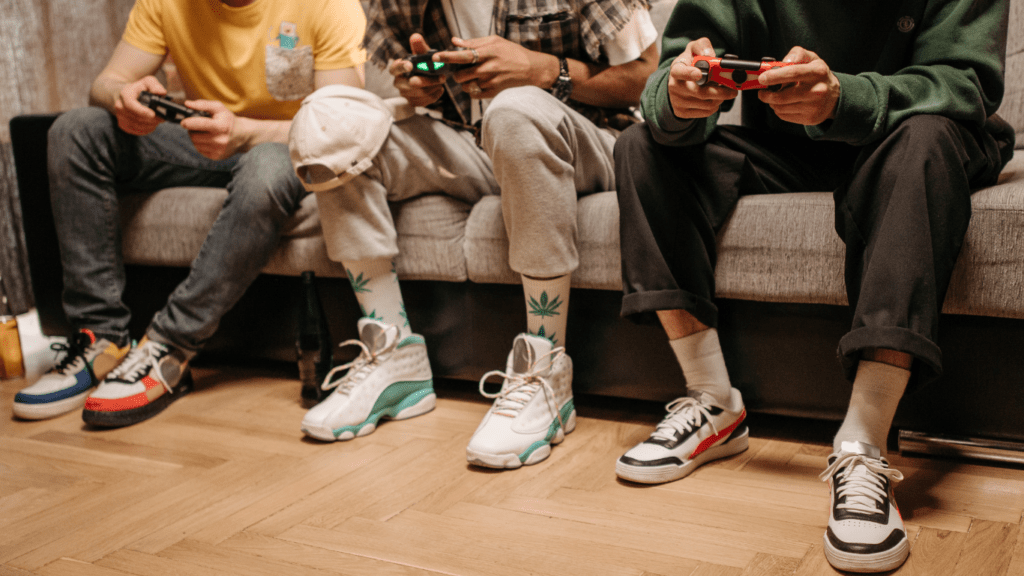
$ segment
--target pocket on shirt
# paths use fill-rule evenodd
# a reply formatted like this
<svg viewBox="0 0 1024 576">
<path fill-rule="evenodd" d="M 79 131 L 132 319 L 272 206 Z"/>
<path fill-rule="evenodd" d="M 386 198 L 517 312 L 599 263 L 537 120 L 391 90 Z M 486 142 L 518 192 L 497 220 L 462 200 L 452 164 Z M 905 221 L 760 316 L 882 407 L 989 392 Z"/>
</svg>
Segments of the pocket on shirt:
<svg viewBox="0 0 1024 576">
<path fill-rule="evenodd" d="M 532 50 L 553 54 L 577 55 L 578 49 L 578 40 L 580 36 L 580 24 L 578 16 L 569 3 L 559 1 L 551 4 L 546 10 L 516 12 L 511 6 L 506 18 L 506 39 L 522 45 Z"/>
<path fill-rule="evenodd" d="M 287 101 L 300 100 L 312 92 L 314 88 L 314 61 L 311 46 L 304 46 L 292 49 L 284 49 L 274 45 L 267 45 L 265 56 L 265 70 L 267 89 L 271 96 L 279 101 Z"/>
</svg>

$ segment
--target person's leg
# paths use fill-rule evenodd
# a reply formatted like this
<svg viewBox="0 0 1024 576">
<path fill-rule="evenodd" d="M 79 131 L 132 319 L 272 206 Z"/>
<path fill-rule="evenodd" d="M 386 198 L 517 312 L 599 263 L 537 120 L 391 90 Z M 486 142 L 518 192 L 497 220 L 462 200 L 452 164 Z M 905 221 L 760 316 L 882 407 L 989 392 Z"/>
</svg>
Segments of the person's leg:
<svg viewBox="0 0 1024 576">
<path fill-rule="evenodd" d="M 822 478 L 830 482 L 833 499 L 825 542 L 826 556 L 833 565 L 845 570 L 882 571 L 898 567 L 906 559 L 910 546 L 893 498 L 892 485 L 903 477 L 884 460 L 886 440 L 898 402 L 910 379 L 928 381 L 941 374 L 941 355 L 937 342 L 937 328 L 942 302 L 969 222 L 971 189 L 991 179 L 998 170 L 998 158 L 989 158 L 971 130 L 952 120 L 935 116 L 916 116 L 902 123 L 884 141 L 861 152 L 852 179 L 836 191 L 836 226 L 847 247 L 846 285 L 854 312 L 853 329 L 840 341 L 839 354 L 854 384 L 849 410 L 835 441 L 835 451 Z"/>
<path fill-rule="evenodd" d="M 223 186 L 227 181 L 233 160 L 213 163 L 196 153 L 185 131 L 176 125 L 162 124 L 150 135 L 142 137 L 131 136 L 117 128 L 115 117 L 99 107 L 72 110 L 59 117 L 48 134 L 48 163 L 54 216 L 64 274 L 63 305 L 71 324 L 80 330 L 63 349 L 64 357 L 54 369 L 15 397 L 14 410 L 21 417 L 38 418 L 53 416 L 83 406 L 90 391 L 122 360 L 128 350 L 130 312 L 121 300 L 125 279 L 122 259 L 118 197 L 119 191 L 147 191 L 166 186 L 185 185 Z"/>
<path fill-rule="evenodd" d="M 542 461 L 575 425 L 575 412 L 572 397 L 572 362 L 565 352 L 566 333 L 571 275 L 578 265 L 576 208 L 579 194 L 611 190 L 614 186 L 612 155 L 615 135 L 600 128 L 546 92 L 532 86 L 501 91 L 485 111 L 482 126 L 482 146 L 493 162 L 495 178 L 501 190 L 502 214 L 509 242 L 509 266 L 521 276 L 524 292 L 527 330 L 515 338 L 500 392 L 491 396 L 496 400 L 467 447 L 467 458 L 471 463 L 492 468 L 514 468 Z"/>
<path fill-rule="evenodd" d="M 228 196 L 192 264 L 189 275 L 171 294 L 166 305 L 154 316 L 140 345 L 101 385 L 87 400 L 83 417 L 87 423 L 99 426 L 123 426 L 133 424 L 156 415 L 186 391 L 190 384 L 187 371 L 188 362 L 214 334 L 224 314 L 234 306 L 270 258 L 279 241 L 280 232 L 306 193 L 292 169 L 287 145 L 280 143 L 264 143 L 240 155 L 234 163 L 227 186 Z M 162 385 L 147 389 L 147 378 Z"/>
<path fill-rule="evenodd" d="M 329 257 L 344 264 L 364 317 L 358 323 L 359 340 L 345 342 L 362 347 L 362 354 L 352 363 L 330 372 L 322 387 L 335 390 L 324 401 L 306 413 L 301 427 L 308 436 L 327 441 L 345 440 L 371 433 L 381 418 L 403 419 L 426 413 L 436 405 L 424 339 L 409 326 L 393 261 L 398 254 L 397 236 L 388 202 L 405 200 L 426 193 L 441 192 L 471 203 L 497 191 L 488 159 L 475 145 L 471 136 L 421 115 L 395 123 L 370 169 L 337 188 L 316 194 Z"/>
<path fill-rule="evenodd" d="M 681 479 L 705 462 L 745 450 L 747 443 L 742 395 L 731 386 L 717 334 L 717 309 L 713 303 L 716 235 L 740 195 L 811 190 L 827 185 L 840 168 L 839 159 L 854 152 L 844 145 L 828 144 L 817 146 L 779 136 L 769 136 L 740 128 L 722 128 L 704 145 L 672 148 L 658 144 L 644 125 L 627 130 L 618 141 L 615 152 L 624 287 L 623 316 L 657 312 L 686 379 L 687 395 L 667 405 L 668 414 L 649 439 L 627 452 L 615 465 L 619 476 L 636 482 L 655 483 Z"/>
</svg>

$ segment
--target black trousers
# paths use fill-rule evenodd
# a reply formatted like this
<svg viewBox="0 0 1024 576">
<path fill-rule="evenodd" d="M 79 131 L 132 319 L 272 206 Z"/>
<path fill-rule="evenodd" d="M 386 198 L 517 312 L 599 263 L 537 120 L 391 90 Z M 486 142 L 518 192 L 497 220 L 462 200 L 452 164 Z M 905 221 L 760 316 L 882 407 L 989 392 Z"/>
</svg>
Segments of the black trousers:
<svg viewBox="0 0 1024 576">
<path fill-rule="evenodd" d="M 742 195 L 833 190 L 836 207 L 836 230 L 846 245 L 845 288 L 854 311 L 852 328 L 839 342 L 839 355 L 849 379 L 853 377 L 862 349 L 885 348 L 910 353 L 915 359 L 915 380 L 929 381 L 941 374 L 941 353 L 937 343 L 939 313 L 971 215 L 971 189 L 994 183 L 1003 164 L 991 146 L 982 145 L 985 133 L 944 117 L 923 115 L 908 119 L 883 141 L 863 148 L 835 142 L 818 142 L 736 126 L 721 126 L 707 143 L 682 148 L 657 144 L 644 124 L 634 126 L 620 136 L 615 151 L 624 287 L 623 316 L 673 309 L 686 310 L 707 326 L 717 326 L 714 278 L 716 235 Z"/>
</svg>

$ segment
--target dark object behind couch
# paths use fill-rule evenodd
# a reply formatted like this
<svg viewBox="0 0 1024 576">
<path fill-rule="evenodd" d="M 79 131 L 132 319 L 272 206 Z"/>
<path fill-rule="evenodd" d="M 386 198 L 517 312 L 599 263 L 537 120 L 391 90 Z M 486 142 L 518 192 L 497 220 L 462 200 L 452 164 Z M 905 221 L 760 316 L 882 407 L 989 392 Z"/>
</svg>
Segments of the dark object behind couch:
<svg viewBox="0 0 1024 576">
<path fill-rule="evenodd" d="M 749 410 L 802 417 L 841 419 L 849 400 L 849 385 L 843 380 L 836 356 L 837 341 L 851 325 L 847 307 L 720 300 L 720 333 L 733 383 L 743 392 Z M 1019 389 L 1024 371 L 1024 321 L 974 316 L 944 315 L 939 339 L 944 352 L 945 374 L 937 383 L 906 396 L 897 415 L 897 425 L 931 433 L 1024 440 L 1019 414 L 1024 413 L 1024 396 Z M 619 317 L 620 293 L 603 290 L 574 290 L 570 299 L 570 321 L 566 342 L 575 366 L 575 392 L 667 402 L 680 394 L 683 384 L 661 327 L 634 324 Z M 510 341 L 525 327 L 521 287 L 510 285 L 411 281 L 402 283 L 412 325 L 427 338 L 435 376 L 467 380 L 470 386 L 485 372 L 504 367 Z M 57 335 L 70 332 L 60 304 L 61 269 L 51 210 L 46 165 L 46 132 L 56 115 L 14 117 L 10 125 L 36 302 L 44 334 Z M 263 274 L 224 320 L 203 356 L 234 362 L 261 357 L 295 363 L 295 337 L 302 291 L 300 278 Z M 131 333 L 140 335 L 175 285 L 186 277 L 188 269 L 128 265 L 125 301 L 133 311 Z M 354 337 L 359 310 L 346 279 L 316 278 L 335 344 Z M 349 349 L 335 352 L 338 362 L 352 356 Z M 151 290 L 136 290 L 144 282 Z"/>
</svg>

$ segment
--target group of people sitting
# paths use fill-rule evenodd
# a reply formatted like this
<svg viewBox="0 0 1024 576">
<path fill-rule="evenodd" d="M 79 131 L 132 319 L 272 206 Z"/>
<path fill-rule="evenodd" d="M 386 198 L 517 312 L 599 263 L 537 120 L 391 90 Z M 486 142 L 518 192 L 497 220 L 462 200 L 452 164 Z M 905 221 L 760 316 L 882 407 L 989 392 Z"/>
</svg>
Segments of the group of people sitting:
<svg viewBox="0 0 1024 576">
<path fill-rule="evenodd" d="M 84 421 L 100 428 L 132 425 L 160 412 L 189 388 L 188 366 L 275 251 L 281 230 L 306 194 L 315 193 L 329 257 L 344 266 L 361 310 L 355 361 L 332 370 L 321 386 L 331 394 L 305 414 L 300 429 L 319 441 L 347 440 L 372 433 L 381 419 L 408 419 L 432 411 L 436 403 L 426 341 L 410 325 L 394 263 L 399 250 L 389 203 L 438 192 L 472 203 L 487 195 L 500 195 L 511 268 L 523 279 L 525 330 L 513 340 L 494 400 L 466 447 L 470 464 L 510 470 L 545 460 L 576 426 L 571 360 L 565 342 L 572 272 L 578 267 L 576 199 L 589 193 L 616 189 L 621 216 L 622 315 L 658 317 L 681 368 L 680 395 L 649 437 L 616 460 L 616 475 L 631 482 L 656 483 L 680 480 L 705 462 L 739 453 L 749 446 L 743 398 L 730 382 L 718 337 L 714 277 L 717 233 L 742 195 L 834 190 L 837 232 L 846 244 L 846 289 L 854 312 L 851 330 L 838 342 L 838 357 L 852 385 L 851 401 L 823 474 L 833 493 L 823 550 L 835 568 L 862 572 L 892 570 L 906 559 L 910 546 L 892 491 L 901 474 L 886 461 L 886 438 L 905 388 L 925 384 L 943 372 L 937 332 L 940 309 L 968 225 L 971 190 L 994 183 L 1004 164 L 996 144 L 1014 137 L 993 116 L 1002 99 L 1008 0 L 926 0 L 831 3 L 812 0 L 679 0 L 660 38 L 645 0 L 370 0 L 365 11 L 357 0 L 136 0 L 120 43 L 92 86 L 89 107 L 63 113 L 49 133 L 49 172 L 64 275 L 63 309 L 76 329 L 55 368 L 15 396 L 14 413 L 21 418 L 48 418 L 81 408 Z M 123 194 L 184 185 L 227 187 L 228 197 L 189 272 L 136 343 L 129 334 L 117 199 Z M 751 74 L 760 88 L 744 96 L 741 127 L 717 124 L 740 92 L 694 64 L 728 54 L 782 61 Z M 140 93 L 168 94 L 155 74 L 172 54 L 194 116 L 170 123 L 139 101 Z M 363 87 L 366 59 L 390 71 L 396 90 L 417 113 L 400 116 Z"/>
</svg>

